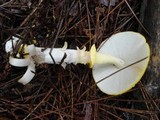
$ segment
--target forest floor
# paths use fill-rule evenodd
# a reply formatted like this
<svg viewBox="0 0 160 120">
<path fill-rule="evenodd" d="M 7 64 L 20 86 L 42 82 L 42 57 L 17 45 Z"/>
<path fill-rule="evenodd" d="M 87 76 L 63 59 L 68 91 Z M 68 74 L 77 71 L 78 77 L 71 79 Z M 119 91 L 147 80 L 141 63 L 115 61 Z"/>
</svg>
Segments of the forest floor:
<svg viewBox="0 0 160 120">
<path fill-rule="evenodd" d="M 33 39 L 35 41 L 37 46 L 50 47 L 63 47 L 64 41 L 68 42 L 68 48 L 72 48 L 76 49 L 76 47 L 83 48 L 85 45 L 88 51 L 92 44 L 96 44 L 97 47 L 107 38 L 116 33 L 124 31 L 137 31 L 140 26 L 143 30 L 143 26 L 140 21 L 140 10 L 142 2 L 141 0 L 116 0 L 111 4 L 108 3 L 109 0 L 43 0 L 1 0 L 0 3 L 0 120 L 55 120 L 94 120 L 92 119 L 99 120 L 139 120 L 137 119 L 146 120 L 150 119 L 153 120 L 158 120 L 158 116 L 160 99 L 149 94 L 145 82 L 145 77 L 132 89 L 123 95 L 115 96 L 106 95 L 99 90 L 96 86 L 92 76 L 92 70 L 86 65 L 77 64 L 79 65 L 68 64 L 65 69 L 59 65 L 55 65 L 41 64 L 36 66 L 36 75 L 32 81 L 25 86 L 17 82 L 20 77 L 25 73 L 26 68 L 20 68 L 11 66 L 8 61 L 8 55 L 5 51 L 5 42 L 9 40 L 13 36 L 20 37 L 25 44 L 33 43 Z"/>
</svg>

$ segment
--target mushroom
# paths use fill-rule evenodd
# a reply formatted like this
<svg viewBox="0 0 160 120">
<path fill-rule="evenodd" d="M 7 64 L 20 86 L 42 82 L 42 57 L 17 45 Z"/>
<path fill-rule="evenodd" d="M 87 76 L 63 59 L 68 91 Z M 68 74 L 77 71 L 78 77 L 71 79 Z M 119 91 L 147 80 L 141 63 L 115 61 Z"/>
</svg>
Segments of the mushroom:
<svg viewBox="0 0 160 120">
<path fill-rule="evenodd" d="M 128 32 L 123 32 L 113 35 L 108 39 L 103 42 L 100 46 L 97 52 L 106 55 L 113 56 L 116 58 L 123 60 L 124 61 L 117 62 L 117 63 L 113 60 L 109 62 L 111 64 L 95 64 L 92 69 L 93 77 L 99 89 L 103 92 L 110 95 L 118 95 L 126 92 L 136 85 L 140 80 L 145 72 L 146 69 L 148 65 L 150 55 L 150 51 L 149 46 L 146 42 L 146 39 L 140 34 L 135 32 L 127 31 Z M 105 58 L 103 57 L 96 56 L 100 58 L 97 58 L 95 60 L 99 59 L 102 60 Z M 123 63 L 119 65 L 119 63 Z"/>
<path fill-rule="evenodd" d="M 22 83 L 24 85 L 28 83 L 32 80 L 34 76 L 36 71 L 35 67 L 35 63 L 41 64 L 42 63 L 46 63 L 50 64 L 57 63 L 55 64 L 63 63 L 61 64 L 64 68 L 68 64 L 72 63 L 75 64 L 79 63 L 84 64 L 89 63 L 91 69 L 93 66 L 93 77 L 97 85 L 101 91 L 107 94 L 114 95 L 122 94 L 133 87 L 140 80 L 144 73 L 147 67 L 149 60 L 150 52 L 149 47 L 144 37 L 138 33 L 132 32 L 122 32 L 112 36 L 107 40 L 103 42 L 97 52 L 95 45 L 92 45 L 90 51 L 86 51 L 85 46 L 81 51 L 78 47 L 77 50 L 71 49 L 67 49 L 67 44 L 65 44 L 63 48 L 52 48 L 54 49 L 48 48 L 44 49 L 43 47 L 37 47 L 33 45 L 26 45 L 24 52 L 29 54 L 23 58 L 14 58 L 12 55 L 13 47 L 10 45 L 15 45 L 16 41 L 17 40 L 13 40 L 15 44 L 11 44 L 11 40 L 6 43 L 6 52 L 10 52 L 9 63 L 14 66 L 20 67 L 24 67 L 24 66 L 28 67 L 26 72 L 18 82 Z M 147 58 L 142 61 L 128 67 L 127 66 L 144 58 Z M 20 47 L 19 49 L 21 49 L 21 45 Z"/>
</svg>

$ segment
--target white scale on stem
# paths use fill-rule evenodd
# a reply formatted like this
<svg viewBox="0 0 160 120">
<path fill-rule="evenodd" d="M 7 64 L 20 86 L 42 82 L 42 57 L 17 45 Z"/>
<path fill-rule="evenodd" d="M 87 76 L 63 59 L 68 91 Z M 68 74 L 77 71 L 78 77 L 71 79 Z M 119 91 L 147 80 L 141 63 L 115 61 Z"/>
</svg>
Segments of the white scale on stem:
<svg viewBox="0 0 160 120">
<path fill-rule="evenodd" d="M 32 44 L 33 45 L 26 45 L 24 49 L 25 53 L 30 53 L 26 57 L 22 59 L 18 58 L 14 58 L 12 55 L 13 49 L 16 45 L 19 39 L 13 36 L 11 41 L 6 42 L 5 48 L 7 53 L 10 52 L 11 55 L 9 59 L 9 63 L 14 66 L 21 67 L 28 66 L 26 73 L 22 77 L 18 82 L 19 82 L 25 85 L 32 80 L 34 76 L 36 71 L 35 67 L 35 63 L 39 64 L 44 63 L 53 64 L 54 62 L 57 64 L 61 63 L 63 58 L 62 66 L 65 68 L 66 64 L 70 64 L 71 63 L 75 64 L 79 63 L 84 64 L 89 64 L 91 69 L 93 67 L 93 75 L 94 79 L 98 86 L 101 91 L 107 94 L 116 95 L 121 94 L 130 89 L 140 80 L 144 73 L 147 67 L 149 59 L 150 53 L 149 47 L 144 37 L 138 33 L 132 32 L 123 32 L 116 34 L 112 36 L 103 43 L 97 52 L 95 45 L 92 45 L 90 51 L 86 51 L 86 47 L 81 50 L 78 47 L 77 50 L 71 49 L 67 49 L 67 45 L 66 42 L 63 48 L 53 48 L 50 56 L 51 47 L 46 49 L 40 47 L 36 47 Z M 105 79 L 105 77 L 130 64 L 148 56 L 148 58 L 141 62 L 124 70 L 117 73 L 117 74 Z M 104 79 L 102 82 L 101 79 Z M 54 59 L 53 61 L 52 56 Z"/>
</svg>

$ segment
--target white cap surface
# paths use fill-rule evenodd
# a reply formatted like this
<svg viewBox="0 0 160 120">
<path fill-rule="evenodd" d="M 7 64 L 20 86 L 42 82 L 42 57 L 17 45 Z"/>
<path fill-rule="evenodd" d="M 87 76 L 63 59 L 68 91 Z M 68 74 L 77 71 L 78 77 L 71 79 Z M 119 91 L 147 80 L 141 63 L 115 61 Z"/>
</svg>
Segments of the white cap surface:
<svg viewBox="0 0 160 120">
<path fill-rule="evenodd" d="M 125 64 L 124 67 L 125 67 L 138 61 L 144 58 L 146 58 L 146 59 L 133 65 L 126 68 L 107 78 L 107 76 L 108 76 L 121 69 L 113 65 L 109 64 L 103 65 L 105 64 L 96 64 L 93 68 L 93 75 L 94 79 L 97 84 L 98 88 L 103 92 L 107 94 L 114 95 L 118 95 L 123 93 L 134 87 L 136 83 L 140 80 L 144 73 L 147 67 L 149 60 L 150 54 L 150 50 L 148 44 L 147 44 L 145 39 L 141 34 L 134 32 L 122 32 L 111 36 L 109 39 L 102 43 L 101 47 L 100 47 L 98 52 L 114 56 L 123 60 L 124 60 Z"/>
</svg>

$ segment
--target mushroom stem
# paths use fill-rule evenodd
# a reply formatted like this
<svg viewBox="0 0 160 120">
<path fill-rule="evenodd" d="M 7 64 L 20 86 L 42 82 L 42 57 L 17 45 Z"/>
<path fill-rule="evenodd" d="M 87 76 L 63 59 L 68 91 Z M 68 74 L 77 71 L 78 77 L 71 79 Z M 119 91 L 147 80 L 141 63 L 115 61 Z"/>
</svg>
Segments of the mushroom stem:
<svg viewBox="0 0 160 120">
<path fill-rule="evenodd" d="M 78 63 L 85 64 L 89 63 L 91 69 L 94 65 L 95 64 L 113 64 L 118 67 L 122 67 L 124 65 L 124 61 L 119 58 L 113 56 L 100 53 L 96 51 L 96 47 L 93 44 L 90 50 L 91 51 L 86 51 L 86 50 L 84 47 L 81 51 L 78 47 L 77 50 L 70 49 L 66 49 L 67 45 L 63 45 L 65 46 L 62 48 L 53 48 L 51 53 L 50 55 L 51 48 L 48 48 L 44 50 L 44 48 L 40 47 L 36 47 L 32 44 L 33 45 L 28 45 L 27 49 L 25 49 L 26 54 L 28 51 L 29 53 L 29 55 L 32 56 L 32 57 L 35 62 L 40 64 L 43 63 L 53 64 L 54 62 L 57 64 L 62 63 L 62 67 L 64 64 L 64 68 L 66 64 L 70 64 L 71 63 L 76 64 Z M 6 52 L 11 51 L 12 51 L 11 42 L 12 41 L 8 41 L 6 44 Z M 14 47 L 17 40 L 18 39 L 14 39 Z"/>
<path fill-rule="evenodd" d="M 35 61 L 39 63 L 44 63 L 53 64 L 54 62 L 55 61 L 56 64 L 58 64 L 62 62 L 61 60 L 63 59 L 63 63 L 65 64 L 69 64 L 71 63 L 76 64 L 78 63 L 85 64 L 89 63 L 90 64 L 90 68 L 92 68 L 94 64 L 113 64 L 117 66 L 118 67 L 123 67 L 124 65 L 124 61 L 119 58 L 109 55 L 104 54 L 97 52 L 96 53 L 96 49 L 95 45 L 93 45 L 90 51 L 85 51 L 85 49 L 80 50 L 80 49 L 75 50 L 71 49 L 66 49 L 64 50 L 60 48 L 53 48 L 53 49 L 50 56 L 50 54 L 49 53 L 51 49 L 52 48 L 48 48 L 44 51 L 39 54 L 40 56 L 38 58 L 43 55 L 44 56 L 44 60 L 42 60 L 42 62 Z M 51 55 L 53 56 L 51 58 Z M 39 49 L 38 47 L 37 50 Z M 40 51 L 42 51 L 41 49 Z"/>
<path fill-rule="evenodd" d="M 118 67 L 120 68 L 124 66 L 124 61 L 121 59 L 110 55 L 106 55 L 101 53 L 97 53 L 96 56 L 96 58 L 95 63 L 98 64 L 113 64 Z"/>
<path fill-rule="evenodd" d="M 120 68 L 124 66 L 124 61 L 122 59 L 109 55 L 104 54 L 97 52 L 96 53 L 96 48 L 94 44 L 91 48 L 90 53 L 91 60 L 90 63 L 90 68 L 92 68 L 94 64 L 113 64 L 118 67 Z"/>
<path fill-rule="evenodd" d="M 47 48 L 47 49 L 43 51 L 43 48 L 36 47 L 36 56 L 34 56 L 34 60 L 38 63 L 44 63 L 53 64 L 55 60 L 55 62 L 56 64 L 63 63 L 62 65 L 73 63 L 73 64 L 82 63 L 80 64 L 85 64 L 89 63 L 91 69 L 94 65 L 95 64 L 113 64 L 118 67 L 120 67 L 124 66 L 124 61 L 119 58 L 113 56 L 100 53 L 96 51 L 96 49 L 95 45 L 93 45 L 90 51 L 86 51 L 85 48 L 81 50 L 78 47 L 77 50 L 70 49 L 54 48 L 53 49 L 50 56 L 49 52 L 51 51 L 51 48 Z"/>
<path fill-rule="evenodd" d="M 85 51 L 85 49 L 79 50 L 80 49 L 75 50 L 71 49 L 65 49 L 65 50 L 61 48 L 53 48 L 51 54 L 49 54 L 51 50 L 51 48 L 47 48 L 46 50 L 41 49 L 43 48 L 36 47 L 36 50 L 38 54 L 37 54 L 36 58 L 39 58 L 35 60 L 37 63 L 44 63 L 53 64 L 54 62 L 55 61 L 56 64 L 62 63 L 67 64 L 74 63 L 72 64 L 82 63 L 80 64 L 85 64 L 89 63 L 90 59 L 90 55 L 88 51 Z M 43 59 L 38 59 L 41 57 Z M 54 59 L 54 61 L 52 60 Z"/>
<path fill-rule="evenodd" d="M 87 54 L 87 52 L 83 51 L 84 52 L 80 51 L 83 53 L 81 53 L 77 50 L 68 49 L 64 50 L 57 48 L 56 48 L 52 50 L 51 54 L 55 60 L 56 63 L 60 63 L 63 58 L 64 58 L 64 62 L 68 64 L 72 63 L 76 64 L 78 63 L 82 63 L 84 64 L 88 63 L 89 59 L 89 54 L 86 56 L 84 57 L 80 55 L 83 54 Z M 49 54 L 50 49 L 48 49 L 44 51 L 45 55 L 45 63 L 53 63 L 53 61 L 50 55 Z M 65 56 L 66 54 L 66 58 Z M 88 58 L 85 58 L 86 57 Z"/>
</svg>

